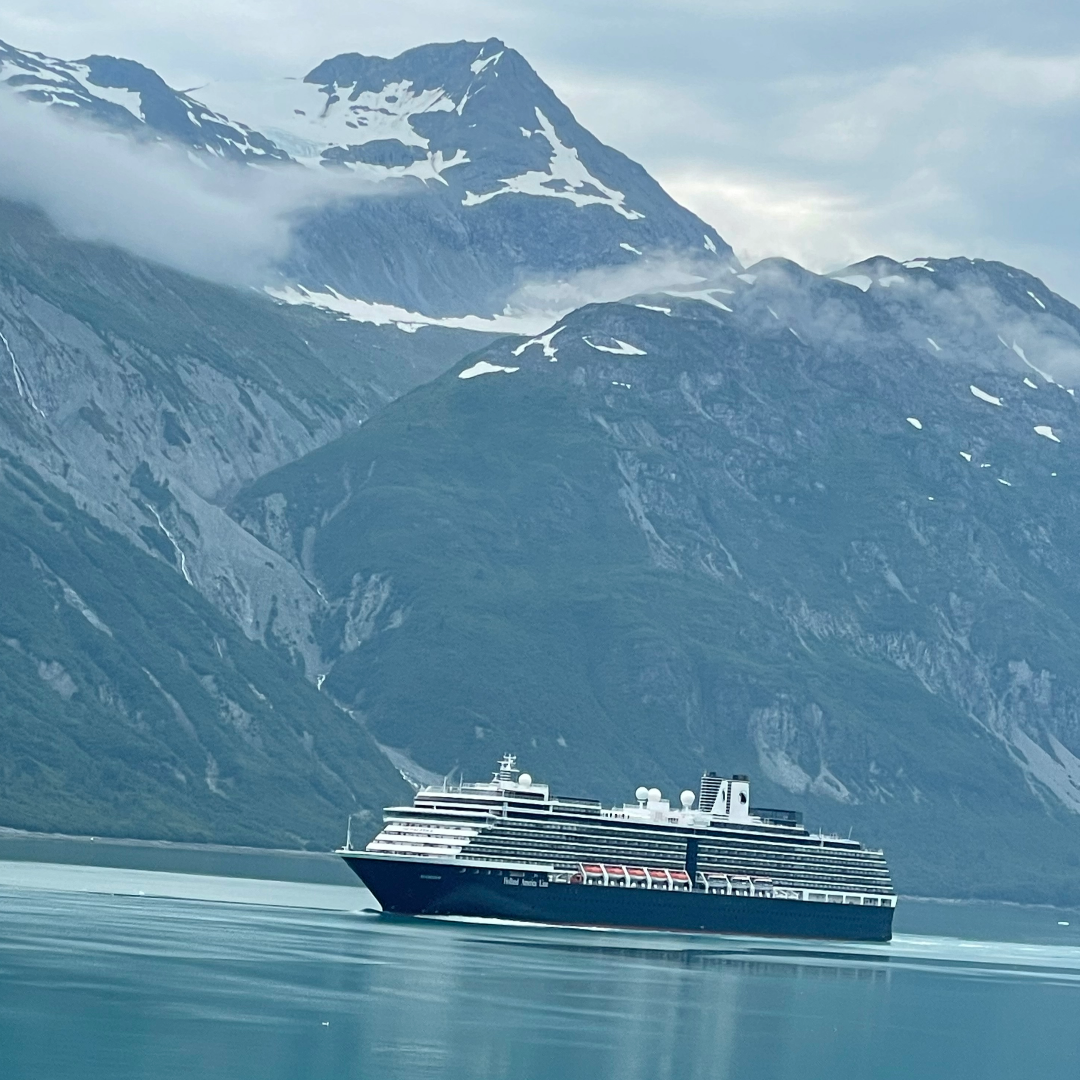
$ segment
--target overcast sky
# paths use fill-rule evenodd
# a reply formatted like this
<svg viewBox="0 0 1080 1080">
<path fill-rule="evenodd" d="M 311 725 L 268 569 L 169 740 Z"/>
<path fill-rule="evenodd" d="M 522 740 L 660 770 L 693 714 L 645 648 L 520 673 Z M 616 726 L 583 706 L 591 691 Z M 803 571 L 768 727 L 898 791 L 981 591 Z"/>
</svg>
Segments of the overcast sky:
<svg viewBox="0 0 1080 1080">
<path fill-rule="evenodd" d="M 98 52 L 127 56 L 153 67 L 172 85 L 186 89 L 211 79 L 304 73 L 326 56 L 348 51 L 390 55 L 427 41 L 499 37 L 520 51 L 598 137 L 640 161 L 673 195 L 715 226 L 747 263 L 766 255 L 787 255 L 818 271 L 882 252 L 897 257 L 966 255 L 1001 259 L 1037 273 L 1052 287 L 1080 303 L 1080 215 L 1076 207 L 1080 165 L 1080 6 L 1073 0 L 699 0 L 394 0 L 74 0 L 5 0 L 0 10 L 0 37 L 19 47 L 71 59 Z"/>
</svg>

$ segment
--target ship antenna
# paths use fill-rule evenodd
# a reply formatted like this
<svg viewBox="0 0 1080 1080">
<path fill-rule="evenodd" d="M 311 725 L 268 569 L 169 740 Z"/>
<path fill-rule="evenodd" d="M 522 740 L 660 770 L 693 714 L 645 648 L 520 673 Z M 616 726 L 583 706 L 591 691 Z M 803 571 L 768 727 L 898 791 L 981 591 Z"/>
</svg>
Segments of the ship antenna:
<svg viewBox="0 0 1080 1080">
<path fill-rule="evenodd" d="M 520 771 L 516 767 L 516 756 L 512 754 L 506 753 L 498 762 L 499 768 L 492 780 L 507 782 L 514 780 L 514 775 Z"/>
</svg>

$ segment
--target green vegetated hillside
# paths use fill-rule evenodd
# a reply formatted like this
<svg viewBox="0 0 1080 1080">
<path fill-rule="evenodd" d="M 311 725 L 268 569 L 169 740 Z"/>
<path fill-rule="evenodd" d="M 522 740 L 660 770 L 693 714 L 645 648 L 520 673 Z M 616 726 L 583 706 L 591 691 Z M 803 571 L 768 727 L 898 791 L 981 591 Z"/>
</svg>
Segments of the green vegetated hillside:
<svg viewBox="0 0 1080 1080">
<path fill-rule="evenodd" d="M 185 583 L 182 577 L 95 521 L 29 469 L 5 456 L 0 461 L 0 770 L 0 819 L 6 826 L 107 835 L 323 848 L 342 842 L 347 814 L 358 813 L 361 821 L 407 790 L 360 724 L 340 712 L 294 670 L 251 641 Z"/>
<path fill-rule="evenodd" d="M 324 846 L 338 836 L 349 809 L 378 807 L 401 781 L 372 741 L 303 679 L 310 620 L 323 603 L 311 581 L 229 519 L 221 506 L 242 484 L 354 428 L 395 396 L 446 369 L 478 335 L 430 328 L 417 333 L 353 323 L 314 309 L 281 305 L 256 292 L 201 281 L 102 244 L 64 238 L 38 211 L 0 200 L 0 449 L 4 462 L 0 580 L 0 824 L 68 832 Z M 95 619 L 79 615 L 83 601 Z"/>
<path fill-rule="evenodd" d="M 317 579 L 332 608 L 314 627 L 330 696 L 360 712 L 377 738 L 431 771 L 484 775 L 500 752 L 517 751 L 522 766 L 561 791 L 623 801 L 642 782 L 674 795 L 705 767 L 752 774 L 755 804 L 803 808 L 810 824 L 886 847 L 902 892 L 1076 902 L 1080 897 L 1080 724 L 1077 449 L 1080 437 L 1076 400 L 1048 373 L 1079 325 L 1075 309 L 1017 270 L 959 260 L 927 270 L 870 266 L 858 287 L 773 263 L 698 296 L 664 295 L 576 311 L 543 343 L 493 346 L 394 403 L 359 430 L 256 482 L 233 503 L 234 517 Z M 461 377 L 480 360 L 515 370 Z"/>
</svg>

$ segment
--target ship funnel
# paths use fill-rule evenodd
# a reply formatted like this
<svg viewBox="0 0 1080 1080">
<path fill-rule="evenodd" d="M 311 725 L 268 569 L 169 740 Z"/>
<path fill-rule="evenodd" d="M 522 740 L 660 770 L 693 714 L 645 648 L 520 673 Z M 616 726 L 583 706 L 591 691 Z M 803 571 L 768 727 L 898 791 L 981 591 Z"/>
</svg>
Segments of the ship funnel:
<svg viewBox="0 0 1080 1080">
<path fill-rule="evenodd" d="M 710 771 L 702 775 L 700 787 L 699 810 L 706 813 L 711 813 L 714 808 L 718 794 L 723 780 L 715 772 Z"/>
</svg>

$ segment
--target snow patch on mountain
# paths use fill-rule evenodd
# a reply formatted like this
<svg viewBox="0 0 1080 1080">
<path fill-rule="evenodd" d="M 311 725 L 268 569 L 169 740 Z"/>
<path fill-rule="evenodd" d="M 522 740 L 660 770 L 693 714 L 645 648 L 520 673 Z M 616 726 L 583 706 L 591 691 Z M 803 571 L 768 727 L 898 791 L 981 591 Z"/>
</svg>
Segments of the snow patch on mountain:
<svg viewBox="0 0 1080 1080">
<path fill-rule="evenodd" d="M 488 57 L 479 56 L 471 63 L 470 68 L 474 75 L 478 75 L 488 66 L 497 63 L 503 54 L 503 49 L 498 52 Z"/>
<path fill-rule="evenodd" d="M 25 99 L 36 104 L 75 107 L 89 103 L 96 99 L 123 107 L 135 120 L 142 120 L 141 94 L 122 88 L 103 87 L 91 81 L 89 65 L 84 63 L 62 61 L 39 54 L 22 53 L 0 43 L 0 82 L 10 90 L 16 91 Z"/>
<path fill-rule="evenodd" d="M 663 290 L 665 294 L 681 299 L 694 300 L 708 304 L 731 314 L 734 310 L 718 299 L 713 294 L 719 292 L 725 294 L 732 295 L 731 290 L 712 288 L 714 289 L 694 290 L 672 289 Z"/>
<path fill-rule="evenodd" d="M 646 351 L 628 343 L 615 338 L 605 338 L 601 341 L 594 341 L 587 335 L 582 338 L 584 343 L 595 350 L 618 355 L 635 355 L 639 356 L 646 355 Z"/>
<path fill-rule="evenodd" d="M 348 93 L 344 87 L 318 85 L 294 78 L 267 80 L 211 83 L 194 91 L 201 102 L 221 114 L 244 118 L 245 123 L 261 131 L 300 163 L 310 166 L 322 165 L 326 150 L 364 145 L 376 141 L 386 141 L 427 151 L 430 141 L 416 131 L 411 122 L 415 116 L 432 112 L 453 112 L 458 106 L 442 88 L 416 90 L 408 79 L 385 84 L 380 90 Z"/>
<path fill-rule="evenodd" d="M 557 347 L 552 345 L 553 338 L 566 327 L 559 326 L 544 335 L 530 339 L 512 350 L 512 355 L 516 357 L 521 356 L 530 346 L 541 345 L 543 350 L 543 355 L 553 362 L 557 361 Z"/>
<path fill-rule="evenodd" d="M 142 96 L 139 92 L 123 88 L 107 87 L 96 84 L 90 78 L 90 68 L 83 64 L 71 64 L 69 70 L 75 79 L 92 95 L 120 106 L 128 111 L 137 120 L 143 120 Z"/>
<path fill-rule="evenodd" d="M 843 276 L 833 279 L 842 283 L 854 286 L 865 292 L 869 289 L 873 282 L 871 278 L 865 275 L 858 274 L 856 275 Z"/>
<path fill-rule="evenodd" d="M 481 360 L 458 374 L 458 379 L 470 379 L 482 375 L 496 373 L 514 373 L 521 369 L 517 367 L 496 365 L 484 360 Z"/>
<path fill-rule="evenodd" d="M 970 384 L 969 389 L 972 394 L 979 399 L 985 402 L 1001 407 L 1002 403 L 1001 399 L 982 390 L 978 387 Z"/>
<path fill-rule="evenodd" d="M 277 301 L 295 305 L 308 305 L 335 312 L 355 321 L 380 325 L 393 325 L 406 332 L 414 333 L 426 325 L 504 334 L 533 334 L 551 324 L 550 313 L 528 313 L 495 315 L 489 318 L 472 315 L 457 317 L 433 317 L 388 304 L 370 302 L 345 296 L 328 287 L 326 292 L 309 290 L 299 285 L 289 285 L 281 287 L 267 286 L 265 291 Z"/>
<path fill-rule="evenodd" d="M 491 191 L 479 194 L 467 190 L 462 202 L 462 206 L 476 206 L 502 195 L 517 194 L 565 199 L 577 206 L 600 205 L 608 207 L 628 220 L 641 220 L 645 215 L 625 206 L 625 194 L 607 186 L 590 172 L 581 161 L 577 150 L 563 143 L 546 115 L 537 106 L 534 111 L 540 126 L 537 134 L 542 134 L 551 147 L 551 157 L 546 171 L 531 170 L 499 181 L 501 186 Z"/>
</svg>

